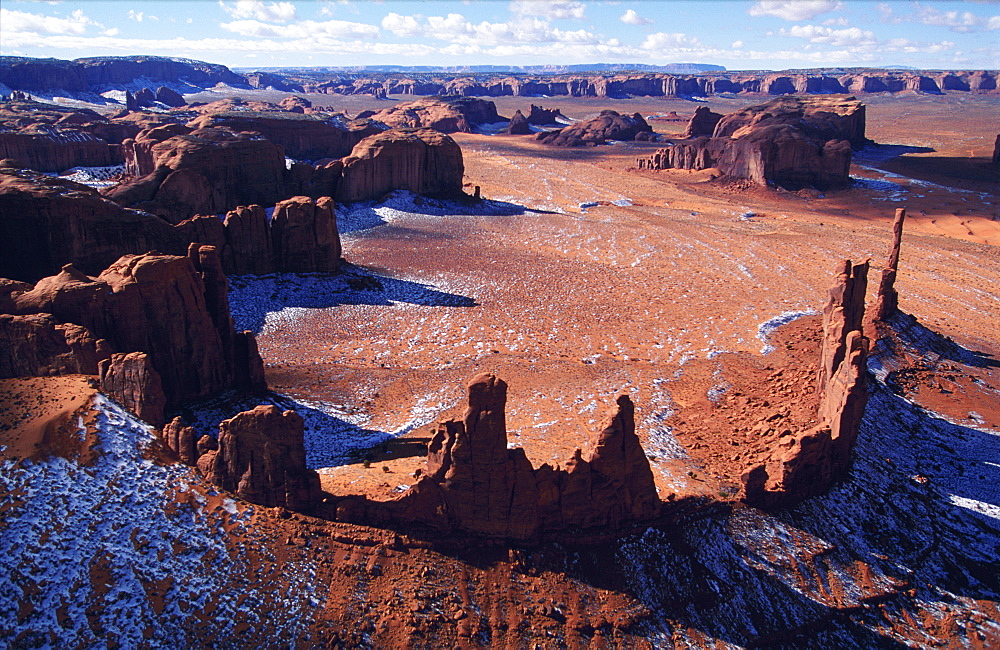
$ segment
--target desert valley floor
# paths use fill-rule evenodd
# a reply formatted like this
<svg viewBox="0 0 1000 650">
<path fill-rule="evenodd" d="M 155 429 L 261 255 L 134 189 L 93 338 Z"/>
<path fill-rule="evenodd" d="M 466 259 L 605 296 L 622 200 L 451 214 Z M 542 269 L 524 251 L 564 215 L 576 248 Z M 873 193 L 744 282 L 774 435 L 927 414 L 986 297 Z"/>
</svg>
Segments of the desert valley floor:
<svg viewBox="0 0 1000 650">
<path fill-rule="evenodd" d="M 466 380 L 486 371 L 508 382 L 507 430 L 534 464 L 563 462 L 582 446 L 620 393 L 636 403 L 636 427 L 660 491 L 691 500 L 670 523 L 587 544 L 549 543 L 524 548 L 484 542 L 448 543 L 236 503 L 181 465 L 161 465 L 109 444 L 93 465 L 35 463 L 0 475 L 6 494 L 28 494 L 46 481 L 64 480 L 81 486 L 61 510 L 48 505 L 0 527 L 0 568 L 18 584 L 18 595 L 0 595 L 0 632 L 17 646 L 87 646 L 111 637 L 124 647 L 165 644 L 182 633 L 192 642 L 400 647 L 679 647 L 780 645 L 820 647 L 1000 646 L 1000 345 L 1000 171 L 988 164 L 997 127 L 997 97 L 867 96 L 868 137 L 880 144 L 855 153 L 852 188 L 827 192 L 766 189 L 716 178 L 712 171 L 638 170 L 635 162 L 661 146 L 640 141 L 573 149 L 546 147 L 525 136 L 456 133 L 464 156 L 467 191 L 481 187 L 482 203 L 442 202 L 399 192 L 379 202 L 336 206 L 346 268 L 342 273 L 232 277 L 230 301 L 236 326 L 256 331 L 273 403 L 305 416 L 307 463 L 319 470 L 324 491 L 386 499 L 408 488 L 424 461 L 430 425 L 463 409 Z M 773 515 L 732 502 L 740 477 L 724 470 L 742 457 L 741 437 L 772 416 L 767 399 L 790 406 L 775 417 L 795 418 L 795 403 L 808 399 L 817 323 L 838 260 L 885 260 L 894 209 L 907 208 L 899 277 L 900 309 L 911 316 L 902 338 L 913 364 L 901 375 L 874 354 L 868 364 L 876 377 L 850 475 L 827 494 Z M 545 99 L 543 105 L 580 119 L 602 110 L 689 115 L 693 101 Z M 5 381 L 10 398 L 2 417 L 16 420 L 20 406 L 40 399 L 63 409 L 59 385 L 39 390 Z M 181 413 L 203 431 L 249 405 L 218 399 Z M 150 437 L 144 427 L 109 403 L 94 416 L 96 435 L 113 425 L 136 441 Z M 386 103 L 368 97 L 309 97 L 353 114 Z M 712 98 L 712 110 L 728 112 L 755 101 Z M 527 108 L 525 98 L 497 98 L 500 114 Z M 78 518 L 90 531 L 78 540 L 59 516 Z M 685 123 L 650 122 L 662 134 L 679 134 Z M 0 503 L 0 513 L 30 502 L 16 496 Z M 733 439 L 720 440 L 722 426 L 732 426 Z"/>
</svg>

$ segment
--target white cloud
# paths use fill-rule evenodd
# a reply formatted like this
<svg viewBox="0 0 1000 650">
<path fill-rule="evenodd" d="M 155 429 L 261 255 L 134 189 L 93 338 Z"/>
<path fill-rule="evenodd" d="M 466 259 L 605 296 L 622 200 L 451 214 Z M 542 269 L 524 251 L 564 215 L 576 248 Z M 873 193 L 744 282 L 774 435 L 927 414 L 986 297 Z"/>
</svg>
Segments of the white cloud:
<svg viewBox="0 0 1000 650">
<path fill-rule="evenodd" d="M 789 36 L 807 39 L 812 43 L 830 45 L 837 47 L 859 47 L 877 43 L 873 32 L 855 27 L 837 30 L 827 27 L 812 25 L 796 25 L 788 29 L 782 28 L 779 33 L 784 36 Z"/>
<path fill-rule="evenodd" d="M 751 16 L 773 16 L 790 21 L 799 21 L 810 20 L 821 14 L 840 9 L 844 6 L 839 0 L 760 0 L 747 11 Z"/>
<path fill-rule="evenodd" d="M 584 19 L 585 6 L 580 2 L 555 0 L 513 0 L 509 6 L 509 10 L 516 15 L 552 19 Z"/>
<path fill-rule="evenodd" d="M 585 30 L 562 30 L 552 27 L 548 21 L 539 18 L 523 17 L 501 23 L 492 23 L 484 21 L 477 24 L 469 22 L 463 15 L 453 13 L 446 16 L 432 16 L 427 18 L 423 33 L 436 39 L 454 43 L 484 47 L 518 44 L 543 43 L 562 43 L 595 44 L 601 41 L 596 35 Z"/>
<path fill-rule="evenodd" d="M 127 17 L 131 20 L 142 23 L 144 19 L 144 12 L 135 12 L 134 10 L 130 9 L 127 14 Z"/>
<path fill-rule="evenodd" d="M 398 36 L 402 37 L 417 36 L 423 34 L 423 29 L 419 23 L 420 16 L 404 16 L 394 13 L 389 13 L 382 19 L 381 24 L 382 28 L 387 30 Z"/>
<path fill-rule="evenodd" d="M 893 7 L 888 3 L 878 3 L 877 8 L 880 14 L 880 22 L 887 24 L 898 24 L 903 21 L 899 16 L 895 15 Z"/>
<path fill-rule="evenodd" d="M 306 39 L 319 38 L 346 39 L 371 39 L 377 37 L 379 33 L 379 28 L 373 25 L 336 20 L 320 21 L 304 21 L 287 25 L 276 25 L 265 23 L 255 20 L 239 20 L 220 24 L 221 29 L 247 37 L 268 38 Z"/>
<path fill-rule="evenodd" d="M 274 2 L 266 5 L 262 0 L 238 0 L 230 5 L 220 0 L 219 5 L 235 19 L 252 19 L 269 22 L 287 22 L 296 18 L 296 10 L 294 4 L 290 2 Z"/>
<path fill-rule="evenodd" d="M 112 28 L 102 32 L 103 35 L 108 36 L 115 36 L 119 34 L 120 30 L 117 28 Z"/>
<path fill-rule="evenodd" d="M 31 33 L 60 34 L 84 34 L 88 26 L 104 27 L 87 17 L 80 9 L 76 10 L 67 18 L 41 15 L 0 8 L 0 30 L 4 33 L 16 33 L 20 32 Z"/>
<path fill-rule="evenodd" d="M 618 19 L 623 23 L 631 25 L 645 25 L 652 24 L 653 21 L 640 16 L 633 9 L 629 9 Z"/>
<path fill-rule="evenodd" d="M 978 15 L 968 11 L 960 12 L 956 10 L 943 12 L 936 8 L 924 5 L 918 5 L 917 20 L 925 25 L 944 26 L 955 32 L 961 33 L 1000 30 L 1000 15 L 988 17 Z"/>
<path fill-rule="evenodd" d="M 828 19 L 824 20 L 821 24 L 828 26 L 847 26 L 848 22 L 846 17 L 840 16 L 842 17 Z"/>
<path fill-rule="evenodd" d="M 744 42 L 741 40 L 737 40 L 739 41 L 734 41 L 731 45 L 731 49 L 737 50 L 742 49 L 744 46 Z"/>
<path fill-rule="evenodd" d="M 641 47 L 646 50 L 665 51 L 687 50 L 701 47 L 700 41 L 695 37 L 691 37 L 682 33 L 667 33 L 659 32 L 648 35 Z"/>
</svg>

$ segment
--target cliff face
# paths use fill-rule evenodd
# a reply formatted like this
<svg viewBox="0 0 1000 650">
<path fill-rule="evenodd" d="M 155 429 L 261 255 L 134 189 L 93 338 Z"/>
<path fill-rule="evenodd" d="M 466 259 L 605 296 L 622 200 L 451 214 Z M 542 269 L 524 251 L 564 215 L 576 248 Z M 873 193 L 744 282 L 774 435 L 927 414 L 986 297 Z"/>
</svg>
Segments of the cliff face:
<svg viewBox="0 0 1000 650">
<path fill-rule="evenodd" d="M 335 196 L 339 201 L 358 201 L 378 198 L 392 191 L 401 189 L 431 196 L 451 197 L 461 195 L 464 166 L 460 147 L 449 136 L 431 129 L 406 130 L 394 129 L 367 138 L 358 144 L 347 158 L 343 159 Z"/>
</svg>

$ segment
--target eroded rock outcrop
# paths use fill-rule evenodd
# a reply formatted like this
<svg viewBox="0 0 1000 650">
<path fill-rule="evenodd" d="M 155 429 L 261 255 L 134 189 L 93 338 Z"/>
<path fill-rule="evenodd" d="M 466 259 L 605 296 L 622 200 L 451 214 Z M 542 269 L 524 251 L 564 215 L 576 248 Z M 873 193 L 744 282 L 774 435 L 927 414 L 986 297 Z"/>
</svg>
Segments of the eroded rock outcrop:
<svg viewBox="0 0 1000 650">
<path fill-rule="evenodd" d="M 341 244 L 336 219 L 333 200 L 329 197 L 322 197 L 315 201 L 307 197 L 295 197 L 276 204 L 270 224 L 270 230 L 275 268 L 288 272 L 324 272 L 336 270 L 341 256 Z"/>
<path fill-rule="evenodd" d="M 996 164 L 1000 165 L 1000 135 L 998 135 L 995 144 L 994 149 L 991 160 L 993 164 Z"/>
<path fill-rule="evenodd" d="M 603 110 L 599 116 L 590 120 L 579 122 L 560 130 L 538 133 L 537 139 L 544 144 L 568 147 L 603 144 L 609 140 L 633 140 L 643 133 L 652 133 L 652 129 L 640 114 L 636 113 L 631 116 L 622 115 L 612 110 Z"/>
<path fill-rule="evenodd" d="M 599 431 L 591 437 L 586 454 L 577 449 L 564 468 L 544 464 L 534 469 L 521 447 L 508 449 L 505 416 L 507 384 L 493 375 L 485 374 L 470 381 L 468 406 L 462 419 L 439 423 L 429 444 L 426 469 L 412 489 L 388 505 L 389 518 L 431 526 L 443 530 L 456 529 L 488 537 L 527 540 L 548 532 L 597 528 L 608 532 L 657 517 L 661 509 L 650 467 L 635 432 L 634 408 L 628 396 L 621 396 Z"/>
<path fill-rule="evenodd" d="M 164 426 L 160 434 L 161 441 L 178 456 L 179 460 L 186 465 L 195 466 L 201 454 L 209 450 L 207 443 L 204 451 L 199 451 L 195 430 L 191 427 L 186 425 L 181 417 L 177 416 Z"/>
<path fill-rule="evenodd" d="M 207 480 L 250 502 L 269 507 L 283 507 L 294 510 L 308 510 L 317 504 L 321 496 L 319 478 L 316 472 L 306 468 L 304 444 L 304 422 L 295 411 L 283 411 L 272 405 L 261 405 L 219 423 L 218 450 L 209 450 L 199 458 L 197 465 Z"/>
<path fill-rule="evenodd" d="M 101 391 L 146 422 L 155 426 L 163 426 L 166 400 L 159 375 L 153 367 L 149 356 L 143 352 L 113 353 L 110 358 L 101 361 L 98 370 Z"/>
<path fill-rule="evenodd" d="M 808 186 L 823 189 L 845 186 L 850 183 L 849 171 L 852 154 L 852 143 L 864 144 L 864 106 L 854 98 L 817 98 L 785 97 L 757 106 L 749 107 L 720 118 L 711 137 L 699 137 L 675 142 L 671 147 L 659 150 L 647 158 L 638 160 L 639 169 L 687 169 L 696 170 L 716 168 L 729 177 L 749 180 L 758 185 L 775 184 L 794 191 Z"/>
<path fill-rule="evenodd" d="M 371 118 L 394 128 L 430 128 L 444 133 L 463 132 L 473 132 L 475 126 L 481 124 L 490 124 L 507 120 L 498 115 L 494 102 L 468 97 L 430 97 L 403 103 L 375 113 Z"/>
<path fill-rule="evenodd" d="M 505 132 L 511 135 L 527 135 L 531 133 L 531 129 L 528 119 L 522 114 L 520 110 L 517 110 L 505 130 Z"/>
<path fill-rule="evenodd" d="M 882 271 L 873 306 L 870 311 L 870 321 L 875 322 L 883 321 L 898 311 L 898 293 L 895 287 L 895 282 L 898 268 L 903 226 L 906 214 L 904 208 L 898 208 L 895 212 L 893 227 L 893 239 L 890 247 L 887 264 Z"/>
<path fill-rule="evenodd" d="M 683 136 L 686 139 L 704 136 L 711 136 L 719 122 L 723 117 L 723 115 L 712 111 L 707 107 L 703 106 L 697 108 L 688 123 Z"/>
<path fill-rule="evenodd" d="M 566 119 L 559 109 L 548 109 L 531 104 L 530 111 L 527 117 L 529 124 L 541 126 L 556 124 L 561 120 Z"/>
<path fill-rule="evenodd" d="M 111 355 L 112 350 L 107 341 L 95 338 L 85 327 L 71 323 L 61 323 L 50 314 L 36 314 L 22 315 L 0 314 L 0 379 L 17 377 L 74 374 L 97 375 L 99 363 Z"/>
<path fill-rule="evenodd" d="M 262 362 L 251 335 L 234 333 L 226 293 L 226 282 L 214 246 L 195 246 L 191 258 L 150 253 L 124 256 L 94 279 L 67 265 L 58 275 L 41 279 L 31 290 L 11 292 L 9 309 L 16 318 L 5 318 L 11 327 L 28 327 L 55 342 L 35 347 L 52 352 L 30 364 L 40 369 L 22 368 L 17 375 L 62 372 L 74 367 L 89 374 L 98 374 L 97 363 L 114 352 L 141 352 L 147 354 L 150 367 L 160 378 L 167 408 L 234 387 L 255 391 L 264 390 Z M 152 394 L 153 381 L 135 358 L 120 358 L 104 371 L 119 396 Z M 77 358 L 72 363 L 64 359 L 70 352 Z M 143 401 L 123 396 L 123 403 Z M 33 315 L 41 317 L 42 321 L 20 318 Z"/>
<path fill-rule="evenodd" d="M 153 170 L 145 175 L 111 189 L 106 193 L 109 198 L 126 207 L 135 207 L 160 216 L 174 224 L 198 214 L 219 214 L 243 205 L 255 204 L 272 205 L 285 196 L 284 174 L 286 170 L 284 152 L 281 147 L 256 135 L 219 128 L 204 128 L 160 139 L 166 133 L 142 134 L 122 144 L 127 168 L 142 174 L 152 164 Z"/>
<path fill-rule="evenodd" d="M 359 201 L 379 198 L 392 191 L 407 190 L 424 195 L 442 197 L 456 197 L 462 195 L 462 178 L 464 174 L 464 164 L 460 148 L 451 137 L 434 129 L 395 129 L 371 136 L 360 142 L 346 159 L 341 160 L 342 166 L 334 195 L 338 201 Z"/>
<path fill-rule="evenodd" d="M 854 265 L 849 260 L 842 263 L 823 312 L 823 334 L 817 384 L 819 399 L 816 426 L 791 437 L 772 453 L 768 462 L 748 468 L 741 477 L 744 500 L 753 505 L 766 508 L 781 507 L 824 492 L 847 471 L 867 402 L 866 365 L 869 341 L 862 333 L 868 262 Z"/>
</svg>

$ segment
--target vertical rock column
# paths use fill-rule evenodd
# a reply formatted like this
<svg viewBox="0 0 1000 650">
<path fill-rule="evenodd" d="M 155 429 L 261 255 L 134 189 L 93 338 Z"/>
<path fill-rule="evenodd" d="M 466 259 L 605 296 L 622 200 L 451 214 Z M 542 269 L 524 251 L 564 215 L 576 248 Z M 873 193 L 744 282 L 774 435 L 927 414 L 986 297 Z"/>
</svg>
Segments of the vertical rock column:
<svg viewBox="0 0 1000 650">
<path fill-rule="evenodd" d="M 895 212 L 895 216 L 893 224 L 893 239 L 886 267 L 882 270 L 880 282 L 873 307 L 871 311 L 871 321 L 876 322 L 884 320 L 895 313 L 898 309 L 898 293 L 894 287 L 898 269 L 901 241 L 904 221 L 906 216 L 905 208 L 898 208 Z"/>
</svg>

